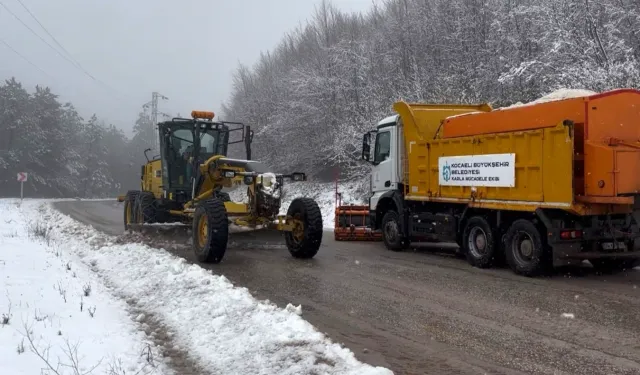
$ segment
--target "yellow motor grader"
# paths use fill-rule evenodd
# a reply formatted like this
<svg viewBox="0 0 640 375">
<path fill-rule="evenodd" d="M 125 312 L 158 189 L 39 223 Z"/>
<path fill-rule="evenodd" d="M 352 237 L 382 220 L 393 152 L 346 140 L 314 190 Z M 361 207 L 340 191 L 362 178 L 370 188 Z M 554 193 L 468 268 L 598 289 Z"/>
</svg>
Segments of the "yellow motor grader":
<svg viewBox="0 0 640 375">
<path fill-rule="evenodd" d="M 129 191 L 117 200 L 124 203 L 124 230 L 135 230 L 146 224 L 179 222 L 192 226 L 194 256 L 201 262 L 219 263 L 223 258 L 227 248 L 230 223 L 243 227 L 276 229 L 283 232 L 288 250 L 295 258 L 311 258 L 315 256 L 321 244 L 323 232 L 322 214 L 316 202 L 312 198 L 298 197 L 293 200 L 285 215 L 279 215 L 280 211 L 284 180 L 303 181 L 307 179 L 305 173 L 279 174 L 269 172 L 261 162 L 251 160 L 251 146 L 253 135 L 250 126 L 237 122 L 213 121 L 214 112 L 192 111 L 192 119 L 176 118 L 158 124 L 160 154 L 150 160 L 144 151 L 147 162 L 141 168 L 141 190 Z M 227 157 L 228 146 L 235 143 L 244 143 L 246 151 L 246 161 Z M 224 188 L 241 188 L 247 186 L 247 199 L 243 202 L 233 202 Z M 235 141 L 229 141 L 232 134 L 237 135 Z"/>
</svg>

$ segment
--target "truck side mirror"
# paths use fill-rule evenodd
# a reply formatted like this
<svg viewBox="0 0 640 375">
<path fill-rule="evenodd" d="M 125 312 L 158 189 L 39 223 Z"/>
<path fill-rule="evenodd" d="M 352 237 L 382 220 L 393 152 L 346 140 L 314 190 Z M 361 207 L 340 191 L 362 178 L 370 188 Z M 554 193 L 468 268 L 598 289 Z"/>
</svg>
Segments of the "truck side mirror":
<svg viewBox="0 0 640 375">
<path fill-rule="evenodd" d="M 370 161 L 370 155 L 371 145 L 370 147 L 371 139 L 371 134 L 372 133 L 368 132 L 363 135 L 362 153 L 362 159 L 366 161 Z"/>
</svg>

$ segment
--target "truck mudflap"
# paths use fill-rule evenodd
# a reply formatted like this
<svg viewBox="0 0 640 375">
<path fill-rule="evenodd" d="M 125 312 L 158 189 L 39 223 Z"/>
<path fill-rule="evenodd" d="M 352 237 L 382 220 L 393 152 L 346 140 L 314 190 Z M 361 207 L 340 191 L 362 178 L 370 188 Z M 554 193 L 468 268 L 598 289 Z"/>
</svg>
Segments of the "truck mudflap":
<svg viewBox="0 0 640 375">
<path fill-rule="evenodd" d="M 548 233 L 549 243 L 553 249 L 554 257 L 558 259 L 574 259 L 623 258 L 640 258 L 640 226 L 635 218 L 635 213 L 616 217 L 615 219 L 598 217 L 591 217 L 590 226 L 578 228 L 552 228 Z"/>
</svg>

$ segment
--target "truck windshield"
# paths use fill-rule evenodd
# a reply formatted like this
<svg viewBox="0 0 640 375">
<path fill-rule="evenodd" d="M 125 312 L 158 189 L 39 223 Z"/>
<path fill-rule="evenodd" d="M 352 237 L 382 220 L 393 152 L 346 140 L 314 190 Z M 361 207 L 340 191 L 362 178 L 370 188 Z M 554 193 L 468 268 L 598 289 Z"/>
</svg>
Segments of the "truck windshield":
<svg viewBox="0 0 640 375">
<path fill-rule="evenodd" d="M 377 164 L 385 160 L 389 157 L 390 151 L 390 134 L 389 130 L 384 132 L 381 132 L 377 134 L 375 145 L 374 156 L 374 163 Z"/>
</svg>

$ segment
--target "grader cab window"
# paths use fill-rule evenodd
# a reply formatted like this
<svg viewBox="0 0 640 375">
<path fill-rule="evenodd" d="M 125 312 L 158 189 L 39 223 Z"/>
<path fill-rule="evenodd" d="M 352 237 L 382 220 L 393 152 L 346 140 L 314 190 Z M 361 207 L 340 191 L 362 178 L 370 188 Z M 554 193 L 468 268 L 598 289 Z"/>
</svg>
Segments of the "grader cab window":
<svg viewBox="0 0 640 375">
<path fill-rule="evenodd" d="M 193 139 L 193 132 L 189 129 L 178 129 L 172 133 L 169 142 L 168 159 L 170 181 L 171 186 L 183 186 L 189 183 L 189 173 L 190 168 L 189 164 L 189 160 L 193 152 L 193 148 L 194 144 Z"/>
<path fill-rule="evenodd" d="M 198 129 L 189 124 L 187 128 L 179 128 L 171 132 L 168 137 L 168 142 L 166 150 L 167 155 L 169 183 L 170 187 L 189 190 L 191 179 L 197 171 L 197 165 L 203 163 L 212 156 L 220 154 L 225 155 L 226 151 L 225 136 L 219 129 L 202 127 Z"/>
</svg>

